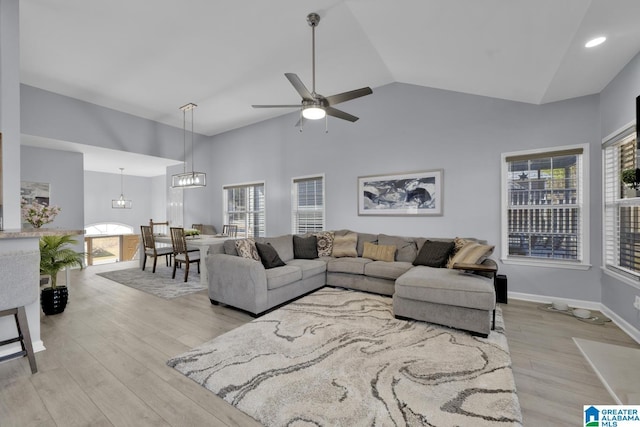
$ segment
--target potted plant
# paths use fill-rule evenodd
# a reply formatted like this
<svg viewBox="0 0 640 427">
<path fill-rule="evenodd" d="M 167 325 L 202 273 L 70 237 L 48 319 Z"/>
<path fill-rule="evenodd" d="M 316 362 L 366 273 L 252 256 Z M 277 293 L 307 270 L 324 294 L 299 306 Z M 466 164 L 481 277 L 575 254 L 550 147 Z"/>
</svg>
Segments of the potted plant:
<svg viewBox="0 0 640 427">
<path fill-rule="evenodd" d="M 196 236 L 200 235 L 200 231 L 196 229 L 189 228 L 185 228 L 184 231 L 184 235 L 187 237 L 195 238 Z"/>
<path fill-rule="evenodd" d="M 44 313 L 47 315 L 62 313 L 66 307 L 68 299 L 68 290 L 66 286 L 57 286 L 57 275 L 60 270 L 67 267 L 76 266 L 83 268 L 83 253 L 77 252 L 67 246 L 78 243 L 71 235 L 53 235 L 51 236 L 43 236 L 40 240 L 40 274 L 50 276 L 50 287 L 44 288 L 41 292 L 41 305 Z"/>
<path fill-rule="evenodd" d="M 623 170 L 621 174 L 621 178 L 622 182 L 626 184 L 626 187 L 624 197 L 627 198 L 637 197 L 637 191 L 640 184 L 640 167 L 635 169 L 627 169 Z"/>
</svg>

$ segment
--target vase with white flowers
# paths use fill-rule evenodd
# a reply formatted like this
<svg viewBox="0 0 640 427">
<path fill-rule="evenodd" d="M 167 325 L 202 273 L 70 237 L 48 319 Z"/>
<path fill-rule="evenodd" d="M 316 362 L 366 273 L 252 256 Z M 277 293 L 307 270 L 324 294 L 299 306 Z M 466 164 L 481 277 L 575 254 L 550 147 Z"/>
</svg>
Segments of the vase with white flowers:
<svg viewBox="0 0 640 427">
<path fill-rule="evenodd" d="M 51 206 L 39 203 L 35 200 L 30 203 L 23 199 L 21 201 L 21 214 L 24 222 L 28 223 L 34 228 L 39 228 L 46 224 L 51 223 L 60 212 L 61 208 L 57 206 Z"/>
</svg>

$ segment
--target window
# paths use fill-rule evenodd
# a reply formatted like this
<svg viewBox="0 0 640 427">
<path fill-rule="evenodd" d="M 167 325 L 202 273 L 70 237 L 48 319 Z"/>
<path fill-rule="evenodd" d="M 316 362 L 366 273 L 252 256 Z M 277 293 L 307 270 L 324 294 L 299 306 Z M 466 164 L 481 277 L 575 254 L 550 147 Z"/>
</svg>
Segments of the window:
<svg viewBox="0 0 640 427">
<path fill-rule="evenodd" d="M 640 199 L 639 194 L 634 187 L 638 187 L 636 172 L 638 165 L 638 155 L 636 131 L 635 126 L 627 126 L 624 130 L 603 143 L 604 209 L 603 221 L 604 265 L 607 270 L 620 273 L 637 281 L 640 277 Z M 624 180 L 626 174 L 628 178 Z"/>
<path fill-rule="evenodd" d="M 502 179 L 503 186 L 502 245 L 503 262 L 521 264 L 550 266 L 585 269 L 589 267 L 588 216 L 588 182 L 587 178 L 588 152 L 588 145 L 577 145 L 544 150 L 536 150 L 503 154 Z"/>
<path fill-rule="evenodd" d="M 242 236 L 255 238 L 265 236 L 265 187 L 264 183 L 258 183 L 224 186 L 223 191 L 224 220 L 225 224 L 234 225 L 238 225 L 238 237 Z"/>
<path fill-rule="evenodd" d="M 324 176 L 312 176 L 308 177 L 294 178 L 292 185 L 292 232 L 295 234 L 320 231 L 324 230 L 324 208 L 325 204 L 324 197 Z"/>
</svg>

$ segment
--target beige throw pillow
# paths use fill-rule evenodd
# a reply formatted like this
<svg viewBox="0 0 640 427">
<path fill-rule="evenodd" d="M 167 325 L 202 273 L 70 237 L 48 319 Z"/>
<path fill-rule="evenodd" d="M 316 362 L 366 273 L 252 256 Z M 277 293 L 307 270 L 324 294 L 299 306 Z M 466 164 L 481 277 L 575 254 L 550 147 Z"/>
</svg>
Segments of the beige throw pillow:
<svg viewBox="0 0 640 427">
<path fill-rule="evenodd" d="M 495 246 L 490 245 L 486 245 L 471 241 L 462 239 L 456 239 L 456 251 L 447 264 L 447 268 L 452 268 L 454 264 L 458 263 L 471 264 L 480 264 L 492 254 Z M 464 241 L 464 243 L 458 250 L 459 241 Z"/>
<path fill-rule="evenodd" d="M 252 259 L 258 261 L 262 261 L 257 251 L 254 239 L 240 239 L 235 241 L 235 245 L 239 256 L 245 258 Z"/>
<path fill-rule="evenodd" d="M 340 236 L 335 234 L 333 242 L 333 247 L 331 255 L 336 258 L 341 257 L 357 257 L 357 241 L 358 237 L 357 233 L 353 232 L 348 233 Z"/>
<path fill-rule="evenodd" d="M 368 242 L 364 242 L 363 257 L 364 258 L 380 261 L 392 262 L 395 260 L 396 246 L 392 245 L 379 245 Z"/>
</svg>

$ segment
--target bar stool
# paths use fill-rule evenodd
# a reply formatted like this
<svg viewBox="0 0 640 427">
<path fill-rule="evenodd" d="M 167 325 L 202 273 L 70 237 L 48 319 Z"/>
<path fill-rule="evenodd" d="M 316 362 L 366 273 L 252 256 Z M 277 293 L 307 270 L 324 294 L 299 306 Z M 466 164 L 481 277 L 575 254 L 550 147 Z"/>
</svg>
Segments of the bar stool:
<svg viewBox="0 0 640 427">
<path fill-rule="evenodd" d="M 40 259 L 39 250 L 33 251 L 19 251 L 0 254 L 0 317 L 13 315 L 17 326 L 17 336 L 0 342 L 0 347 L 18 342 L 22 345 L 20 351 L 0 357 L 0 362 L 11 359 L 25 356 L 28 358 L 32 373 L 37 373 L 37 368 L 26 314 L 25 306 L 37 301 L 39 290 L 39 265 Z"/>
</svg>

